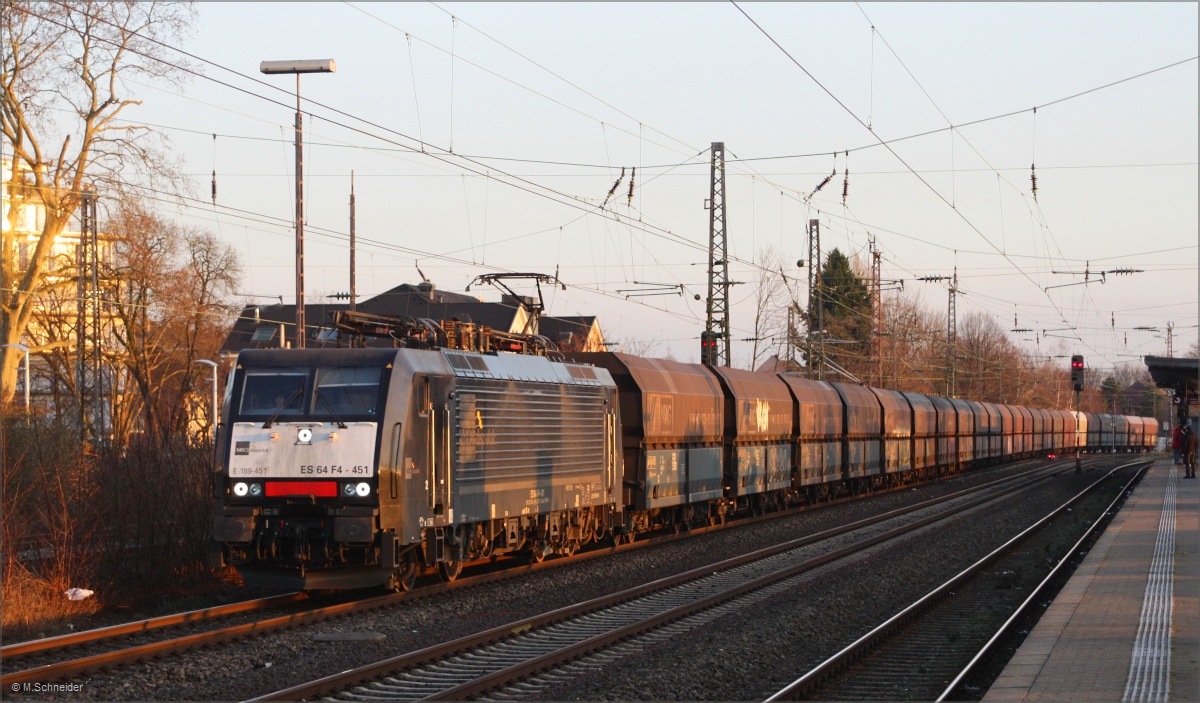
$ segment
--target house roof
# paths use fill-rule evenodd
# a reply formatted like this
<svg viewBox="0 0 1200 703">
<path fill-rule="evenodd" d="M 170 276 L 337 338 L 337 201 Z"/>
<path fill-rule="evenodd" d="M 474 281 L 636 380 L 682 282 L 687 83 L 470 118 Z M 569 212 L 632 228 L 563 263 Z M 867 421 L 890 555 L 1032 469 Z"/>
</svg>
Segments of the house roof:
<svg viewBox="0 0 1200 703">
<path fill-rule="evenodd" d="M 524 321 L 520 307 L 512 302 L 484 302 L 475 297 L 437 289 L 431 284 L 403 284 L 358 303 L 357 310 L 365 313 L 395 317 L 402 316 L 471 322 L 504 331 L 521 331 Z M 295 305 L 251 306 L 245 307 L 222 345 L 221 354 L 234 354 L 244 349 L 281 347 L 278 326 L 283 323 L 287 340 L 294 340 Z M 316 348 L 338 346 L 335 339 L 322 340 L 318 334 L 320 326 L 330 326 L 335 312 L 349 310 L 349 304 L 306 304 L 306 323 L 309 328 L 306 346 Z M 367 346 L 392 346 L 388 340 L 368 340 Z M 261 340 L 253 337 L 260 330 Z"/>
<path fill-rule="evenodd" d="M 559 342 L 572 334 L 581 333 L 586 336 L 595 325 L 597 318 L 593 316 L 551 316 L 543 315 L 539 320 L 539 333 L 554 342 Z"/>
</svg>

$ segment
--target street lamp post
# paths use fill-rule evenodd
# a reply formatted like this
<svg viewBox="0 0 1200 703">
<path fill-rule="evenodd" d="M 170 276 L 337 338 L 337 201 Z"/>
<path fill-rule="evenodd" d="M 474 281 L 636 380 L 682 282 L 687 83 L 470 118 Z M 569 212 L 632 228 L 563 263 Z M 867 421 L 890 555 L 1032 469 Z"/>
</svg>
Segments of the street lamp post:
<svg viewBox="0 0 1200 703">
<path fill-rule="evenodd" d="M 17 348 L 24 353 L 24 404 L 27 415 L 30 411 L 30 348 L 22 344 L 15 344 L 8 344 L 0 345 L 0 348 L 7 347 Z"/>
<path fill-rule="evenodd" d="M 304 230 L 302 123 L 300 88 L 300 75 L 304 73 L 332 73 L 336 71 L 336 64 L 332 59 L 322 60 L 266 61 L 260 62 L 260 71 L 265 74 L 296 74 L 295 155 L 295 189 L 296 303 L 296 339 L 295 348 L 301 349 L 305 348 L 306 330 L 304 287 L 303 234 Z"/>
<path fill-rule="evenodd" d="M 215 361 L 201 359 L 192 361 L 195 364 L 204 364 L 212 367 L 212 390 L 211 401 L 210 424 L 214 442 L 216 441 L 216 427 L 219 421 L 218 410 L 218 365 Z"/>
</svg>

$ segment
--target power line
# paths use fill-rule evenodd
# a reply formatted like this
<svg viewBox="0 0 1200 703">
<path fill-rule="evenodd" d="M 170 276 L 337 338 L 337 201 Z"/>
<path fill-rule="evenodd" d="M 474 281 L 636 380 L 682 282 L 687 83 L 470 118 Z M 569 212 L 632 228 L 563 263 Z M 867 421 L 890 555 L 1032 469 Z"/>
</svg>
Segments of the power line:
<svg viewBox="0 0 1200 703">
<path fill-rule="evenodd" d="M 386 250 L 393 250 L 409 254 L 419 258 L 432 258 L 479 269 L 479 265 L 467 260 L 450 257 L 446 255 L 415 249 L 358 236 L 356 241 Z M 676 317 L 683 320 L 694 321 L 683 314 L 652 306 L 644 302 L 635 300 L 627 300 L 602 289 L 589 287 L 572 283 L 573 288 L 623 302 L 629 302 Z M 280 227 L 290 226 L 290 221 L 273 216 L 223 205 L 216 206 L 233 212 L 232 217 L 247 219 L 264 224 L 272 225 L 276 223 L 256 220 L 249 216 L 278 221 Z M 179 200 L 195 202 L 197 208 L 208 205 L 201 200 L 178 195 L 136 184 L 126 184 L 138 188 Z M 308 228 L 318 235 L 333 239 L 349 241 L 349 235 L 330 229 L 309 224 Z M 173 201 L 160 198 L 149 197 L 150 200 L 167 203 Z M 492 266 L 486 268 L 510 272 L 515 270 Z"/>
<path fill-rule="evenodd" d="M 519 182 L 515 183 L 497 178 L 489 171 L 482 172 L 451 160 L 456 158 L 471 162 L 481 169 L 485 166 L 470 158 L 445 151 L 441 154 L 416 149 L 383 136 L 322 116 L 321 119 L 343 128 L 407 149 L 415 154 L 421 154 L 476 175 L 495 180 L 501 183 L 573 208 L 586 211 L 598 210 L 598 214 L 619 224 L 630 226 L 631 220 L 612 210 L 599 210 L 588 205 L 579 198 L 528 180 L 517 175 L 497 170 L 501 174 Z M 188 68 L 145 53 L 126 46 L 127 51 L 164 64 L 185 72 L 289 109 L 291 106 Z M 147 37 L 142 37 L 148 41 L 173 50 L 188 57 L 292 96 L 295 94 L 202 57 Z M 417 141 L 412 137 L 306 97 L 304 101 L 412 141 Z M 649 232 L 643 222 L 639 222 L 639 229 L 647 233 L 665 237 L 703 251 L 703 245 L 685 239 L 681 236 L 663 228 L 649 225 L 660 233 Z M 70 28 L 61 22 L 34 12 L 23 6 L 17 6 L 20 11 L 64 28 Z M 95 20 L 116 27 L 111 21 L 86 13 L 81 13 Z M 96 39 L 115 45 L 113 41 L 100 37 Z M 565 201 L 551 196 L 551 194 L 568 199 Z"/>
<path fill-rule="evenodd" d="M 840 153 L 861 151 L 881 146 L 887 147 L 892 144 L 949 131 L 1032 112 L 1041 109 L 1147 76 L 1199 59 L 1198 55 L 1162 66 L 1029 108 L 1017 110 L 956 124 L 951 124 L 947 127 L 929 130 L 901 137 L 884 140 L 877 137 L 877 142 L 856 147 L 835 150 Z M 772 160 L 828 157 L 834 150 L 826 150 L 821 152 L 736 159 L 732 162 L 761 161 Z M 734 2 L 733 4 L 766 36 L 791 58 L 792 57 Z"/>
<path fill-rule="evenodd" d="M 915 176 L 939 199 L 948 206 L 980 237 L 1007 260 L 1044 294 L 1055 308 L 1064 324 L 1070 324 L 1053 300 L 1040 285 L 1013 261 L 985 235 L 961 211 L 956 208 L 926 180 L 919 174 L 888 144 L 876 135 L 876 139 L 902 164 Z M 791 61 L 858 123 L 874 135 L 873 131 L 844 103 L 818 80 L 741 7 L 731 0 L 732 4 L 770 41 Z M 1100 89 L 1096 88 L 1047 104 L 1055 104 Z M 1194 57 L 1171 65 L 1177 65 L 1194 59 Z M 1094 352 L 1100 353 L 1086 343 L 1082 342 Z M 1020 114 L 1024 109 L 1010 114 Z M 1117 83 L 1134 79 L 1130 78 Z M 1138 75 L 1146 75 L 1154 71 Z"/>
</svg>

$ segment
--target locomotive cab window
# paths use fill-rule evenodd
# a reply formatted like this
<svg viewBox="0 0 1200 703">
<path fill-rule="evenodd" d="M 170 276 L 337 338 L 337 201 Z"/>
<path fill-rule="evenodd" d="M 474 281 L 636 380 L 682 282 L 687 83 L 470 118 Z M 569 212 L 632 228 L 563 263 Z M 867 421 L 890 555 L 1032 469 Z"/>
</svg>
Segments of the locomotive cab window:
<svg viewBox="0 0 1200 703">
<path fill-rule="evenodd" d="M 312 413 L 318 416 L 329 413 L 340 416 L 376 415 L 377 409 L 382 369 L 365 367 L 323 368 L 317 370 Z"/>
<path fill-rule="evenodd" d="M 270 416 L 275 414 L 284 415 L 296 415 L 301 413 L 304 407 L 303 398 L 308 376 L 307 370 L 299 368 L 273 368 L 247 369 L 238 412 L 243 415 L 253 415 Z"/>
</svg>

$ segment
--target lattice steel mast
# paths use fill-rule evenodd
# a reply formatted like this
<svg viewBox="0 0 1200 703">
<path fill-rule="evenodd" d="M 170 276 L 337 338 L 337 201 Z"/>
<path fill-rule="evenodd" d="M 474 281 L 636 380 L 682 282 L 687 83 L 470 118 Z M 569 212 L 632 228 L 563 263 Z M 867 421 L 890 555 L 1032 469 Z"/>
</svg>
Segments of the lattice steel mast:
<svg viewBox="0 0 1200 703">
<path fill-rule="evenodd" d="M 80 211 L 80 236 L 77 251 L 78 274 L 76 342 L 77 358 L 76 389 L 78 400 L 80 439 L 96 442 L 103 441 L 105 424 L 102 355 L 102 312 L 101 307 L 99 238 L 97 233 L 95 193 L 86 192 L 81 196 Z"/>
<path fill-rule="evenodd" d="M 947 330 L 947 376 L 946 389 L 947 397 L 953 397 L 956 392 L 957 352 L 956 296 L 958 292 L 957 285 L 957 271 L 955 267 L 949 291 Z"/>
<path fill-rule="evenodd" d="M 876 373 L 876 382 L 881 388 L 883 385 L 883 349 L 882 338 L 884 325 L 883 320 L 883 310 L 881 282 L 881 252 L 876 248 L 873 236 L 870 241 L 871 269 L 871 293 L 872 311 L 871 350 Z"/>
<path fill-rule="evenodd" d="M 823 328 L 823 290 L 821 284 L 821 255 L 819 219 L 810 219 L 808 226 L 808 304 L 806 316 L 807 325 L 806 344 L 806 369 L 808 378 L 823 378 L 824 345 L 822 332 Z M 814 345 L 814 332 L 817 338 Z"/>
<path fill-rule="evenodd" d="M 731 366 L 731 340 L 729 318 L 729 285 L 727 247 L 727 223 L 725 179 L 725 150 L 723 142 L 713 142 L 711 148 L 711 171 L 709 208 L 710 218 L 707 312 L 705 336 L 710 339 L 719 339 L 716 349 L 715 365 Z"/>
</svg>

